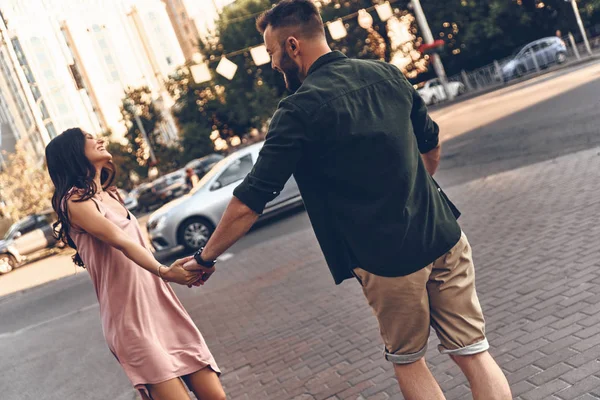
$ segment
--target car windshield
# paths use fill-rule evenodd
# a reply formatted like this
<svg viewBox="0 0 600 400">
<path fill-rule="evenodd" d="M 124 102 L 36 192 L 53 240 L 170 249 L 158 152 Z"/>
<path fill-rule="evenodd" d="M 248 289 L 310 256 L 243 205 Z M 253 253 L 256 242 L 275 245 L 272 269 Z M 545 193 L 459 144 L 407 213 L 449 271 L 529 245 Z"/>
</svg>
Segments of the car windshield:
<svg viewBox="0 0 600 400">
<path fill-rule="evenodd" d="M 8 231 L 4 236 L 4 240 L 10 240 L 14 234 L 18 231 L 19 231 L 24 227 L 28 225 L 33 217 L 28 217 L 19 221 L 18 221 L 11 226 Z"/>
<path fill-rule="evenodd" d="M 186 175 L 182 172 L 175 172 L 177 173 L 173 173 L 166 176 L 166 183 L 169 185 L 173 183 L 179 179 L 183 178 Z"/>
<path fill-rule="evenodd" d="M 228 165 L 231 160 L 230 158 L 225 158 L 215 164 L 207 174 L 203 176 L 203 177 L 189 194 L 194 194 L 208 183 L 216 174 L 222 170 L 224 166 Z"/>
<path fill-rule="evenodd" d="M 521 56 L 525 54 L 525 50 L 529 51 L 531 48 L 531 43 L 518 47 L 516 51 L 513 54 L 514 57 L 519 56 Z"/>
</svg>

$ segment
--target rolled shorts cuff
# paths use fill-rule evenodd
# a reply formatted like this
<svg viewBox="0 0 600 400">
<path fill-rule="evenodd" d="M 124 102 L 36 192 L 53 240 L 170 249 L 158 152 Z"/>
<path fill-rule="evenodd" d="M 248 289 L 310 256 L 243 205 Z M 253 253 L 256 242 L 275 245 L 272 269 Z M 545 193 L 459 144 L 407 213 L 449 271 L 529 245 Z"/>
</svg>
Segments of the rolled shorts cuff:
<svg viewBox="0 0 600 400">
<path fill-rule="evenodd" d="M 390 353 L 384 348 L 384 353 L 386 360 L 395 364 L 410 364 L 420 360 L 422 358 L 423 358 L 427 350 L 427 343 L 422 349 L 417 352 L 408 354 L 396 354 Z"/>
<path fill-rule="evenodd" d="M 455 349 L 446 349 L 440 346 L 440 353 L 445 354 L 461 356 L 473 355 L 476 354 L 481 353 L 489 349 L 489 341 L 485 338 L 481 341 L 461 348 Z"/>
</svg>

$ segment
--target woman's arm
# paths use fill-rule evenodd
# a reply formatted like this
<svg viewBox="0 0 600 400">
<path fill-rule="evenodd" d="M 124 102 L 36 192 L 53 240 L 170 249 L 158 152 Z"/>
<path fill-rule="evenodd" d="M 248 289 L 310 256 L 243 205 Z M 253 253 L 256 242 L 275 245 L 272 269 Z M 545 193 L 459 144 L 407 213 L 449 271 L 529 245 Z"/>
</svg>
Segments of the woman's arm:
<svg viewBox="0 0 600 400">
<path fill-rule="evenodd" d="M 170 267 L 163 266 L 153 256 L 150 251 L 132 239 L 121 229 L 101 214 L 92 200 L 77 202 L 70 199 L 68 202 L 68 211 L 71 222 L 93 236 L 119 250 L 126 256 L 141 267 L 154 274 L 161 276 L 166 280 L 175 282 L 181 284 L 189 285 L 198 280 L 199 274 L 183 269 L 182 264 L 190 258 L 178 260 Z"/>
</svg>

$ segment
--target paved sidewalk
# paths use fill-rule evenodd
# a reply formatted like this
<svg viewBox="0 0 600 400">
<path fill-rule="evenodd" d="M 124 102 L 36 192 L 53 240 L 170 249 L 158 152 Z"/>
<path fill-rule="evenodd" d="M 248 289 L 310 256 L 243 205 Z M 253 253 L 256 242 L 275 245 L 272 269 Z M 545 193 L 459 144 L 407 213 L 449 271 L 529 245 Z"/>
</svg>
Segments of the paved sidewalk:
<svg viewBox="0 0 600 400">
<path fill-rule="evenodd" d="M 460 222 L 474 247 L 478 289 L 486 317 L 491 351 L 509 377 L 515 397 L 521 399 L 600 399 L 600 247 L 600 183 L 596 176 L 600 166 L 600 149 L 593 149 L 450 188 L 446 191 L 463 212 Z M 199 296 L 186 290 L 177 289 L 185 305 L 205 336 L 224 373 L 222 378 L 230 399 L 310 400 L 315 399 L 401 399 L 391 365 L 382 359 L 382 347 L 375 320 L 363 297 L 358 283 L 349 280 L 337 288 L 329 275 L 312 231 L 304 231 L 252 248 L 221 264 L 218 272 Z M 437 338 L 431 336 L 427 360 L 449 399 L 470 399 L 469 391 L 465 380 L 449 358 L 436 353 Z"/>
</svg>

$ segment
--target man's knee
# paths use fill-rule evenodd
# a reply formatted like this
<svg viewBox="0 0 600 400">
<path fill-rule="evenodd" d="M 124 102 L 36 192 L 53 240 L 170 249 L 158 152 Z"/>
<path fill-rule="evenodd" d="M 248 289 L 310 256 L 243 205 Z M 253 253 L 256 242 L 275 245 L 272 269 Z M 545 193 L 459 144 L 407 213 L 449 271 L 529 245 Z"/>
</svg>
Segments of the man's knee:
<svg viewBox="0 0 600 400">
<path fill-rule="evenodd" d="M 453 354 L 449 354 L 451 358 L 454 362 L 460 366 L 469 366 L 475 364 L 479 364 L 485 362 L 489 358 L 489 354 L 487 350 L 482 352 L 474 354 L 461 355 Z"/>
</svg>

